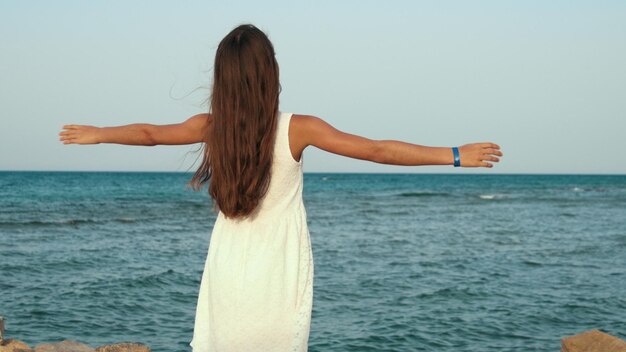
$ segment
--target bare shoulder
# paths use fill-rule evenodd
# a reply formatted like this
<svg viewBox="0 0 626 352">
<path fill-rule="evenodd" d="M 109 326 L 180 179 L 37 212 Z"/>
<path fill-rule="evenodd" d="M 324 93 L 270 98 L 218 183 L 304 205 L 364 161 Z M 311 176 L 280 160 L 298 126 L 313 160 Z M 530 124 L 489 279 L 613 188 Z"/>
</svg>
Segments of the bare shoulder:
<svg viewBox="0 0 626 352">
<path fill-rule="evenodd" d="M 197 114 L 189 118 L 184 122 L 187 124 L 191 127 L 199 128 L 210 125 L 212 121 L 212 115 L 208 113 L 200 113 L 202 114 Z"/>
<path fill-rule="evenodd" d="M 294 120 L 294 124 L 298 125 L 301 127 L 310 127 L 315 124 L 324 123 L 323 119 L 319 117 L 311 115 L 297 114 L 293 114 L 292 117 L 293 122 Z"/>
<path fill-rule="evenodd" d="M 195 135 L 195 138 L 199 138 L 202 142 L 206 142 L 212 125 L 213 118 L 211 114 L 207 113 L 202 113 L 193 116 L 187 119 L 183 124 L 190 133 Z"/>
<path fill-rule="evenodd" d="M 290 127 L 290 132 L 298 139 L 303 141 L 307 145 L 313 145 L 319 147 L 321 146 L 319 144 L 326 140 L 339 139 L 348 135 L 334 127 L 324 119 L 317 116 L 311 115 L 294 114 L 292 117 L 293 122 L 293 131 Z"/>
<path fill-rule="evenodd" d="M 368 160 L 375 160 L 377 155 L 379 146 L 376 141 L 357 135 L 345 132 L 339 130 L 323 119 L 319 117 L 311 115 L 303 115 L 295 114 L 291 117 L 294 123 L 290 127 L 290 136 L 294 140 L 290 144 L 294 151 L 294 154 L 311 145 L 328 152 L 357 159 Z"/>
<path fill-rule="evenodd" d="M 292 131 L 296 132 L 306 127 L 306 125 L 311 123 L 311 120 L 315 119 L 316 117 L 309 115 L 297 114 L 293 114 L 291 118 L 290 128 L 290 132 Z M 291 128 L 292 126 L 295 127 L 293 130 Z"/>
<path fill-rule="evenodd" d="M 313 133 L 318 132 L 322 130 L 331 128 L 333 127 L 323 119 L 317 116 L 312 115 L 296 114 L 292 114 L 292 120 L 293 122 L 290 127 L 290 133 L 292 132 L 296 135 L 300 137 L 304 137 L 309 136 Z M 294 126 L 292 131 L 291 126 Z"/>
<path fill-rule="evenodd" d="M 295 143 L 291 145 L 295 150 L 299 151 L 304 149 L 309 145 L 313 144 L 314 134 L 328 124 L 324 120 L 316 116 L 300 114 L 293 114 L 291 120 L 289 131 L 290 140 L 293 139 Z"/>
</svg>

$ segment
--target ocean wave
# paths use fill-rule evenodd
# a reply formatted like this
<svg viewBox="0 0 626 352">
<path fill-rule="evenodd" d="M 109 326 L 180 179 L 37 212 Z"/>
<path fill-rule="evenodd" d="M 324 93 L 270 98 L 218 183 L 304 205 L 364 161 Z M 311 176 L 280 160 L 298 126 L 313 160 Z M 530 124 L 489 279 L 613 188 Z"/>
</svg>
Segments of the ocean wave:
<svg viewBox="0 0 626 352">
<path fill-rule="evenodd" d="M 134 288 L 141 289 L 155 289 L 167 287 L 174 285 L 178 285 L 188 282 L 189 278 L 188 276 L 172 269 L 169 269 L 155 273 L 145 274 L 133 277 L 126 277 L 114 279 L 109 279 L 93 281 L 89 285 L 89 289 L 130 289 Z"/>
<path fill-rule="evenodd" d="M 444 192 L 431 192 L 425 191 L 427 192 L 404 192 L 397 194 L 397 196 L 402 197 L 443 197 L 448 196 L 451 194 Z"/>
<path fill-rule="evenodd" d="M 525 259 L 527 260 L 523 260 L 522 263 L 528 266 L 535 267 L 539 267 L 544 265 L 544 264 L 538 261 L 529 259 Z"/>
<path fill-rule="evenodd" d="M 60 220 L 43 220 L 11 221 L 0 221 L 0 228 L 5 227 L 37 227 L 60 226 L 86 224 L 102 223 L 102 220 L 90 219 L 64 219 Z"/>
<path fill-rule="evenodd" d="M 483 297 L 485 296 L 484 292 L 480 292 L 480 291 L 470 287 L 446 287 L 444 288 L 438 289 L 428 292 L 419 293 L 415 297 L 419 299 L 434 299 L 438 300 L 457 299 L 466 299 L 472 297 Z"/>
<path fill-rule="evenodd" d="M 116 222 L 125 223 L 132 223 L 137 222 L 137 220 L 136 218 L 128 217 L 120 217 L 115 219 Z"/>
<path fill-rule="evenodd" d="M 84 218 L 76 218 L 53 220 L 18 220 L 0 221 L 0 228 L 9 228 L 24 227 L 28 228 L 51 227 L 61 227 L 71 225 L 100 224 L 104 224 L 109 222 L 128 223 L 134 223 L 139 221 L 136 217 L 119 217 L 106 219 Z"/>
</svg>

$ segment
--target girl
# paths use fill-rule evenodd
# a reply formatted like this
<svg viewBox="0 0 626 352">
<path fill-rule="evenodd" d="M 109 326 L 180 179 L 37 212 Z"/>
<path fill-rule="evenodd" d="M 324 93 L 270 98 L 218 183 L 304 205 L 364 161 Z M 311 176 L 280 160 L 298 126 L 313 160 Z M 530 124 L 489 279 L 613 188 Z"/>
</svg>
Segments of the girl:
<svg viewBox="0 0 626 352">
<path fill-rule="evenodd" d="M 233 30 L 219 43 L 214 64 L 214 77 L 209 112 L 193 116 L 181 123 L 168 125 L 136 124 L 114 127 L 98 127 L 82 125 L 64 125 L 59 139 L 65 144 L 86 144 L 109 143 L 152 146 L 203 143 L 203 161 L 189 182 L 196 191 L 208 182 L 210 195 L 218 215 L 212 232 L 197 303 L 193 340 L 189 343 L 195 352 L 218 351 L 307 351 L 312 308 L 313 262 L 306 213 L 302 199 L 302 155 L 307 146 L 312 146 L 347 157 L 394 165 L 451 165 L 467 167 L 492 167 L 502 154 L 498 145 L 491 143 L 466 144 L 458 148 L 430 147 L 391 140 L 373 140 L 339 131 L 319 117 L 279 112 L 279 71 L 272 44 L 264 33 L 252 25 L 240 25 Z"/>
</svg>

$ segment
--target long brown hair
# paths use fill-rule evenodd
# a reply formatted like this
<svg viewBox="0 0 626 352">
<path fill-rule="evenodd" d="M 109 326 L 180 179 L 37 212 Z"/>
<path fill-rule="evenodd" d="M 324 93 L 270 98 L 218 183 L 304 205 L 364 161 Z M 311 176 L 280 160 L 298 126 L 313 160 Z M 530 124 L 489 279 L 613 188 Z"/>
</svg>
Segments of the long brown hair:
<svg viewBox="0 0 626 352">
<path fill-rule="evenodd" d="M 189 183 L 196 192 L 210 180 L 209 193 L 214 201 L 214 210 L 218 209 L 228 218 L 246 217 L 252 213 L 268 190 L 276 131 L 280 89 L 279 71 L 272 43 L 262 31 L 249 23 L 235 28 L 220 42 L 215 57 L 213 86 L 210 100 L 211 126 L 208 130 L 207 142 L 204 146 L 202 163 Z"/>
</svg>

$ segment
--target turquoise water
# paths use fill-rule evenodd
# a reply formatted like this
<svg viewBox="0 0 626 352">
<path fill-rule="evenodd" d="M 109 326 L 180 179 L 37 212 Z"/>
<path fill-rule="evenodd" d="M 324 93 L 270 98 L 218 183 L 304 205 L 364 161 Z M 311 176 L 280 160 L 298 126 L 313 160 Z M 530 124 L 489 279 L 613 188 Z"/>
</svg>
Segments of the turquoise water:
<svg viewBox="0 0 626 352">
<path fill-rule="evenodd" d="M 559 351 L 562 337 L 595 328 L 626 339 L 626 176 L 514 175 L 330 174 L 306 173 L 304 193 L 315 261 L 314 306 L 309 351 Z M 0 172 L 0 314 L 6 317 L 7 335 L 33 344 L 72 338 L 94 346 L 121 341 L 137 341 L 150 345 L 154 351 L 189 351 L 198 288 L 214 219 L 208 195 L 184 189 L 190 174 L 164 173 Z"/>
</svg>

